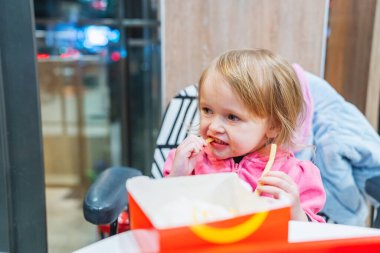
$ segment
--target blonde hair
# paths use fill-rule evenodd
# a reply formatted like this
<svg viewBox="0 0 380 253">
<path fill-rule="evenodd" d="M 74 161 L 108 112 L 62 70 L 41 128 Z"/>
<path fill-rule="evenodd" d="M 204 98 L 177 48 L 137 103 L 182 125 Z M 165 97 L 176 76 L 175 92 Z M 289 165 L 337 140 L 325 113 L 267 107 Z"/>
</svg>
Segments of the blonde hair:
<svg viewBox="0 0 380 253">
<path fill-rule="evenodd" d="M 291 65 L 283 58 L 265 49 L 245 49 L 243 50 L 234 50 L 226 52 L 215 59 L 212 62 L 203 72 L 199 81 L 199 95 L 203 83 L 210 74 L 216 72 L 223 76 L 247 108 L 251 111 L 254 116 L 261 118 L 268 118 L 270 123 L 279 128 L 279 133 L 273 142 L 291 148 L 295 146 L 294 139 L 294 135 L 297 128 L 303 120 L 305 106 L 301 88 L 295 72 Z"/>
</svg>

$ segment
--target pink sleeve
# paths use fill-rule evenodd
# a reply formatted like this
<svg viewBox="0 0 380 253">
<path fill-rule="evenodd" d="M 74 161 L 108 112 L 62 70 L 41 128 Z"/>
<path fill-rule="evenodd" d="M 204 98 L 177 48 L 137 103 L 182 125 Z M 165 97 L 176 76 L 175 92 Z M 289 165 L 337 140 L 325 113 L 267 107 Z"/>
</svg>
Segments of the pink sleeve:
<svg viewBox="0 0 380 253">
<path fill-rule="evenodd" d="M 317 214 L 324 206 L 326 200 L 326 196 L 321 178 L 319 169 L 310 161 L 300 161 L 298 164 L 300 170 L 297 183 L 299 187 L 300 198 L 301 206 L 310 219 L 313 221 L 324 223 L 325 221 L 322 217 Z"/>
<path fill-rule="evenodd" d="M 170 173 L 171 168 L 173 163 L 176 149 L 171 149 L 173 150 L 170 150 L 167 158 L 164 164 L 163 171 L 164 177 L 168 176 Z"/>
</svg>

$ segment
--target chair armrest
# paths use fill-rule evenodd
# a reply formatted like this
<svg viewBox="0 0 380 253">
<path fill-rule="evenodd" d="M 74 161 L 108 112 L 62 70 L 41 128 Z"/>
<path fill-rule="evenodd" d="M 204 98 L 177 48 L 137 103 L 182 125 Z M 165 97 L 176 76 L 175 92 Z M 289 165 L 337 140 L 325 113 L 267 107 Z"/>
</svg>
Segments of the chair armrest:
<svg viewBox="0 0 380 253">
<path fill-rule="evenodd" d="M 87 192 L 83 204 L 83 211 L 85 219 L 91 223 L 96 225 L 105 224 L 109 224 L 117 219 L 119 215 L 127 206 L 127 193 L 125 183 L 128 178 L 143 175 L 140 171 L 136 169 L 125 167 L 111 167 L 102 172 L 96 179 Z"/>
<path fill-rule="evenodd" d="M 370 195 L 373 198 L 380 203 L 380 176 L 377 176 L 370 178 L 367 180 L 366 179 L 365 187 L 366 193 Z"/>
</svg>

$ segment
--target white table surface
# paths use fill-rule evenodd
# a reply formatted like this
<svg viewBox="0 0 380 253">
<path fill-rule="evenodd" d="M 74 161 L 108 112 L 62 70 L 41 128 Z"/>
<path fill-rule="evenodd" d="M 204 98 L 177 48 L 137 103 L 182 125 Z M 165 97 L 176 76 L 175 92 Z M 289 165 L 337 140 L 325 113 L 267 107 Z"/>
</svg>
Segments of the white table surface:
<svg viewBox="0 0 380 253">
<path fill-rule="evenodd" d="M 332 224 L 328 224 L 309 222 L 289 221 L 289 243 L 300 242 L 315 241 L 335 239 L 355 238 L 373 236 L 380 236 L 380 229 Z M 73 252 L 76 253 L 101 253 L 105 252 L 120 253 L 132 252 L 137 253 L 141 252 L 131 230 L 99 241 Z"/>
</svg>

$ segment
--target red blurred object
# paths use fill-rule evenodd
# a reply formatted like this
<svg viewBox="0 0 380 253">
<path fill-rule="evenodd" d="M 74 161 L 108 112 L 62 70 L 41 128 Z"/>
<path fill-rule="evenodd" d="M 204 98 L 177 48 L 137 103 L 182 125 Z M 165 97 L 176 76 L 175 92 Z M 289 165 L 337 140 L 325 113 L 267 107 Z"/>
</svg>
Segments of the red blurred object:
<svg viewBox="0 0 380 253">
<path fill-rule="evenodd" d="M 47 59 L 51 56 L 49 54 L 43 53 L 38 53 L 37 55 L 37 59 Z"/>
<path fill-rule="evenodd" d="M 103 0 L 96 0 L 94 1 L 93 1 L 91 5 L 94 9 L 103 11 L 106 10 L 107 6 L 107 3 Z"/>
<path fill-rule="evenodd" d="M 73 48 L 68 48 L 66 51 L 66 52 L 60 54 L 60 58 L 74 58 L 76 59 L 80 57 L 81 55 L 79 51 Z"/>
<path fill-rule="evenodd" d="M 129 216 L 127 212 L 128 211 L 124 211 L 119 215 L 118 220 L 117 229 L 117 233 L 120 233 L 125 231 L 130 230 L 130 223 Z M 104 225 L 98 225 L 98 231 L 102 238 L 108 237 L 110 233 L 110 225 L 108 224 Z"/>
<path fill-rule="evenodd" d="M 114 61 L 115 62 L 120 60 L 121 56 L 119 52 L 116 51 L 111 53 L 111 57 L 112 61 Z"/>
</svg>

